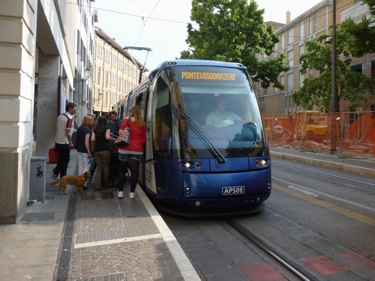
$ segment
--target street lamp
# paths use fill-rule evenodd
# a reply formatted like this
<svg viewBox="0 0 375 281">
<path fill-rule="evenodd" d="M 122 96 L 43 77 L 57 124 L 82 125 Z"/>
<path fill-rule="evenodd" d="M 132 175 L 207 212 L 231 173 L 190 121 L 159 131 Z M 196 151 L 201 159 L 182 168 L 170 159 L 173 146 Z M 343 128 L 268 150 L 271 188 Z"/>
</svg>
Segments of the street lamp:
<svg viewBox="0 0 375 281">
<path fill-rule="evenodd" d="M 144 73 L 147 57 L 148 57 L 148 53 L 152 51 L 152 49 L 147 47 L 138 47 L 130 46 L 126 46 L 123 48 L 127 50 L 132 49 L 140 51 L 147 51 L 146 58 L 144 63 L 143 66 L 139 66 L 135 61 L 130 53 L 129 54 L 134 64 L 138 66 L 140 70 L 139 80 L 139 84 L 141 83 L 142 75 L 143 71 Z"/>
<path fill-rule="evenodd" d="M 337 102 L 336 81 L 336 59 L 337 61 L 336 52 L 336 0 L 333 0 L 333 25 L 331 42 L 332 46 L 332 79 L 331 100 L 331 134 L 330 151 L 332 152 L 336 151 L 336 120 L 335 116 L 337 111 Z"/>
</svg>

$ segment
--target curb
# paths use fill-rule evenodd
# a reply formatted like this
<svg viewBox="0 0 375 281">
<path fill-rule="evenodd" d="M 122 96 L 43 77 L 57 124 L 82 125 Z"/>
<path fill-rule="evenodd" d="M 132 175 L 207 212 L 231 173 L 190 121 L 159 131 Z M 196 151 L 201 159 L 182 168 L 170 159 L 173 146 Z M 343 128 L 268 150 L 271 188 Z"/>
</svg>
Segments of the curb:
<svg viewBox="0 0 375 281">
<path fill-rule="evenodd" d="M 308 164 L 325 168 L 333 169 L 360 175 L 367 176 L 375 178 L 375 169 L 370 169 L 368 168 L 351 165 L 339 163 L 332 162 L 324 160 L 315 159 L 298 156 L 294 155 L 290 155 L 282 153 L 274 152 L 271 151 L 271 157 L 274 157 L 287 160 Z"/>
</svg>

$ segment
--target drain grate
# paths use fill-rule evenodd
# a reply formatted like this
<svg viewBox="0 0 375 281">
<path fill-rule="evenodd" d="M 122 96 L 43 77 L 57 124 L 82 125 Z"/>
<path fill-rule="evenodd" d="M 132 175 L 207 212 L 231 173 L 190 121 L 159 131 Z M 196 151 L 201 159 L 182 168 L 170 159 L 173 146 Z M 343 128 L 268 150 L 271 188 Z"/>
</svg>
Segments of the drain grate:
<svg viewBox="0 0 375 281">
<path fill-rule="evenodd" d="M 21 220 L 22 221 L 38 221 L 53 220 L 54 218 L 55 213 L 51 212 L 49 213 L 25 213 Z"/>
<path fill-rule="evenodd" d="M 63 235 L 62 241 L 60 242 L 60 246 L 58 258 L 54 274 L 54 278 L 53 280 L 57 281 L 68 280 L 69 266 L 70 261 L 71 257 L 73 240 L 74 227 L 75 213 L 76 209 L 77 197 L 75 196 L 70 196 L 69 198 L 66 215 L 64 226 Z"/>
<path fill-rule="evenodd" d="M 107 275 L 103 276 L 91 277 L 83 279 L 79 279 L 76 281 L 121 281 L 126 280 L 125 277 L 124 273 L 119 273 L 117 274 Z"/>
<path fill-rule="evenodd" d="M 102 197 L 103 201 L 105 199 L 114 199 L 114 196 L 112 192 L 105 192 L 107 193 L 102 193 Z"/>
<path fill-rule="evenodd" d="M 81 200 L 101 200 L 114 199 L 114 197 L 113 192 L 97 192 L 93 193 L 89 192 L 85 192 L 84 194 L 81 194 Z"/>
</svg>

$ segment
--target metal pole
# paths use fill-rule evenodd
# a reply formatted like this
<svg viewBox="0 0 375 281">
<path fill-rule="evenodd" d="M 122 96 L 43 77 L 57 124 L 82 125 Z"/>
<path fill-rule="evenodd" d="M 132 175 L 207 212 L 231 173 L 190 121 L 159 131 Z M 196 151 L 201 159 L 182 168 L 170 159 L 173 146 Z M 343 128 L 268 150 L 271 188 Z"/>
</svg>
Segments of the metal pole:
<svg viewBox="0 0 375 281">
<path fill-rule="evenodd" d="M 336 81 L 336 58 L 337 60 L 336 53 L 336 0 L 333 0 L 333 17 L 332 44 L 332 80 L 331 101 L 331 135 L 330 150 L 331 152 L 336 151 L 336 122 L 337 102 Z"/>
<path fill-rule="evenodd" d="M 126 46 L 125 46 L 124 49 L 129 50 L 127 49 L 132 49 L 140 51 L 140 50 L 144 50 L 147 51 L 145 62 L 143 66 L 139 66 L 135 61 L 132 55 L 129 52 L 129 55 L 135 65 L 138 66 L 138 67 L 140 71 L 139 80 L 139 84 L 141 83 L 142 79 L 142 74 L 145 70 L 146 60 L 147 60 L 148 52 L 151 52 L 152 50 L 151 48 L 145 47 Z"/>
</svg>

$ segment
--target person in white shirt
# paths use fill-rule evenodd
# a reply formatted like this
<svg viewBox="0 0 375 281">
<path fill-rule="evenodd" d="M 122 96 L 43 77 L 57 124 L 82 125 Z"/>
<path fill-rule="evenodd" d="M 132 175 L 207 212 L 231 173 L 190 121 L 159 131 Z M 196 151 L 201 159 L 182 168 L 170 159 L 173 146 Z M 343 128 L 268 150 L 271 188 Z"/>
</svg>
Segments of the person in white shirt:
<svg viewBox="0 0 375 281">
<path fill-rule="evenodd" d="M 66 112 L 58 116 L 57 121 L 55 141 L 55 145 L 60 155 L 60 158 L 56 166 L 53 170 L 53 173 L 51 178 L 58 181 L 58 177 L 60 174 L 60 178 L 66 175 L 69 161 L 70 161 L 70 149 L 73 149 L 74 147 L 72 140 L 72 136 L 73 130 L 72 126 L 73 120 L 73 116 L 76 112 L 77 106 L 74 102 L 69 102 L 66 106 Z"/>
<path fill-rule="evenodd" d="M 234 113 L 226 110 L 227 103 L 225 99 L 221 98 L 219 98 L 217 102 L 217 110 L 214 111 L 209 114 L 206 119 L 206 126 L 210 126 L 218 128 L 224 127 L 236 123 L 242 122 L 242 119 Z"/>
</svg>

